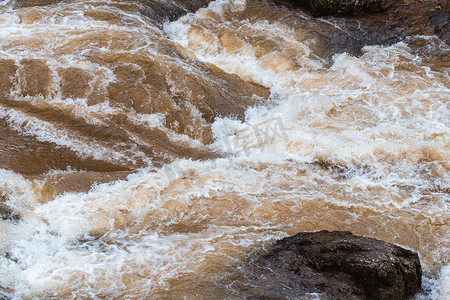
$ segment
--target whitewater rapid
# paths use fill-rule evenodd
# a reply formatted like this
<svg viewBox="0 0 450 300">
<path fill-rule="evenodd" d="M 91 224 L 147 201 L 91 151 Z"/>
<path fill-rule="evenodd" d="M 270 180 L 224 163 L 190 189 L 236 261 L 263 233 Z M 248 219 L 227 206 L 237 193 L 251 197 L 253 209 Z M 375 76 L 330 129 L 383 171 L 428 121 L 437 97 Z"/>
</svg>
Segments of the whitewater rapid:
<svg viewBox="0 0 450 300">
<path fill-rule="evenodd" d="M 280 238 L 302 231 L 345 230 L 395 243 L 419 253 L 424 271 L 424 290 L 415 299 L 445 299 L 450 297 L 449 200 L 450 179 L 449 74 L 450 46 L 435 37 L 413 36 L 390 46 L 371 45 L 357 50 L 334 45 L 326 35 L 337 31 L 353 34 L 335 20 L 315 19 L 304 13 L 253 1 L 215 0 L 206 7 L 172 21 L 160 22 L 142 14 L 142 3 L 129 1 L 78 0 L 41 6 L 18 7 L 12 2 L 0 1 L 0 68 L 2 76 L 0 99 L 1 146 L 0 192 L 2 203 L 20 213 L 20 220 L 0 220 L 0 296 L 16 299 L 141 298 L 242 298 L 246 296 L 234 283 L 246 280 L 237 270 L 242 262 Z"/>
</svg>

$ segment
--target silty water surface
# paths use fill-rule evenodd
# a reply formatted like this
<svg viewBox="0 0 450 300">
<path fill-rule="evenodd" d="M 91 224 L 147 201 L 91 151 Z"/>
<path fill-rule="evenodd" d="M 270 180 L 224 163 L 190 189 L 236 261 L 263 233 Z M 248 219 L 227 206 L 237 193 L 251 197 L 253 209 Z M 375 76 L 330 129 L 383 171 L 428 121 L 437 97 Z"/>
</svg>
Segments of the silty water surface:
<svg viewBox="0 0 450 300">
<path fill-rule="evenodd" d="M 333 19 L 313 19 L 306 14 L 254 1 L 212 1 L 208 7 L 175 20 L 158 18 L 157 10 L 165 1 L 2 1 L 0 8 L 0 188 L 3 204 L 20 214 L 20 220 L 5 214 L 0 222 L 0 288 L 3 297 L 68 299 L 77 298 L 240 298 L 248 296 L 241 288 L 248 278 L 238 270 L 242 263 L 278 239 L 302 231 L 345 230 L 395 243 L 418 252 L 424 268 L 424 291 L 417 299 L 444 299 L 450 295 L 449 208 L 449 46 L 435 37 L 414 36 L 391 46 L 352 47 L 355 32 Z M 335 42 L 335 35 L 348 36 L 348 44 Z M 187 10 L 179 1 L 174 6 Z"/>
</svg>

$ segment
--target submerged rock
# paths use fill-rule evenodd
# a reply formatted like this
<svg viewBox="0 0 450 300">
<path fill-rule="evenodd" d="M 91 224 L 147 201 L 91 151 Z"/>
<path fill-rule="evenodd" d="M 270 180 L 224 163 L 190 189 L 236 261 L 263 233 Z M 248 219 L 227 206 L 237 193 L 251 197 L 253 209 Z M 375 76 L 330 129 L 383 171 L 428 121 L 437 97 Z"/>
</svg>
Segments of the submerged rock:
<svg viewBox="0 0 450 300">
<path fill-rule="evenodd" d="M 0 202 L 0 217 L 2 220 L 6 220 L 10 221 L 14 223 L 18 222 L 20 220 L 20 216 L 19 213 L 15 211 L 11 208 L 5 204 Z"/>
<path fill-rule="evenodd" d="M 387 299 L 391 300 L 404 299 L 416 293 L 421 287 L 421 265 L 417 254 L 395 245 L 371 238 L 356 236 L 349 232 L 333 231 L 321 231 L 312 233 L 300 233 L 292 237 L 286 238 L 277 242 L 269 253 L 256 260 L 252 267 L 253 276 L 258 278 L 256 286 L 247 291 L 255 298 L 275 299 L 292 296 L 293 291 L 299 295 L 305 295 L 309 293 L 318 293 L 327 299 Z"/>
</svg>

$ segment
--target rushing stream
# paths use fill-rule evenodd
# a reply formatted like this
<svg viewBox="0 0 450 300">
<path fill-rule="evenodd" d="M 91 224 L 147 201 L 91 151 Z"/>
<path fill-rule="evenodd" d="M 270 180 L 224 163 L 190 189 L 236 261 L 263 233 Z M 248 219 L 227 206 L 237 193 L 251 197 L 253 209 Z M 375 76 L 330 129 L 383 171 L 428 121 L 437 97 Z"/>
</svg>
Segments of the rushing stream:
<svg viewBox="0 0 450 300">
<path fill-rule="evenodd" d="M 292 10 L 260 1 L 217 0 L 193 13 L 178 17 L 161 17 L 164 1 L 184 11 L 192 10 L 177 1 L 77 0 L 60 2 L 49 0 L 0 1 L 0 204 L 4 212 L 0 221 L 0 297 L 18 299 L 159 299 L 238 299 L 248 297 L 241 285 L 250 284 L 238 266 L 276 240 L 301 231 L 343 230 L 395 243 L 419 253 L 424 271 L 423 289 L 416 299 L 447 299 L 450 295 L 450 47 L 436 37 L 413 36 L 391 46 L 364 45 L 363 35 L 336 18 L 316 19 L 298 10 Z"/>
</svg>

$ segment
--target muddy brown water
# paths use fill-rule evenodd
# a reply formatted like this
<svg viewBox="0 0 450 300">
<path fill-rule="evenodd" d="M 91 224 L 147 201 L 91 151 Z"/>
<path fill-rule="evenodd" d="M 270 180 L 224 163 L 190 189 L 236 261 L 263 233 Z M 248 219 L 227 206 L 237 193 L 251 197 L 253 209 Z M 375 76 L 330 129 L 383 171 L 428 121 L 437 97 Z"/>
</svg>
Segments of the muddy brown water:
<svg viewBox="0 0 450 300">
<path fill-rule="evenodd" d="M 436 36 L 406 36 L 388 45 L 377 45 L 352 21 L 335 18 L 315 18 L 299 10 L 260 1 L 229 0 L 203 1 L 116 1 L 94 0 L 52 1 L 0 1 L 0 191 L 2 208 L 8 213 L 14 211 L 18 217 L 0 219 L 0 297 L 19 299 L 113 299 L 213 299 L 250 297 L 240 287 L 253 284 L 240 266 L 269 247 L 274 240 L 302 231 L 343 230 L 392 242 L 418 252 L 424 268 L 424 291 L 416 299 L 444 299 L 450 295 L 449 206 L 450 201 L 449 46 Z M 306 300 L 321 295 L 305 295 Z"/>
</svg>

